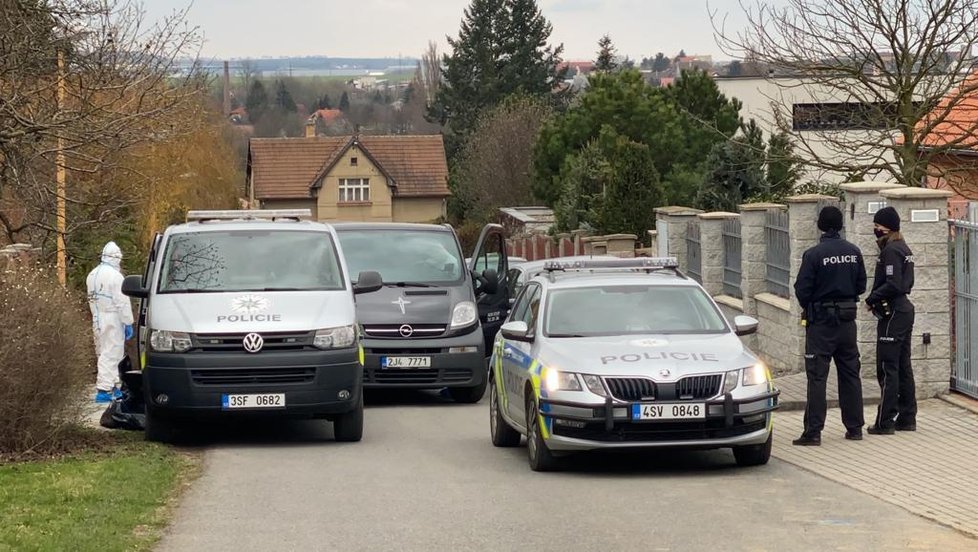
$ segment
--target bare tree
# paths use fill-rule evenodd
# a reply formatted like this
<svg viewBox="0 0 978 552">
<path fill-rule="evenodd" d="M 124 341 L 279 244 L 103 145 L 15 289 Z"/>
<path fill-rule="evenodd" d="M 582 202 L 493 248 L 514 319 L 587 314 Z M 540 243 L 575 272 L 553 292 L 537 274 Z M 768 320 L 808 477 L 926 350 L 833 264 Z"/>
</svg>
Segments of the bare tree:
<svg viewBox="0 0 978 552">
<path fill-rule="evenodd" d="M 437 50 L 437 46 L 434 42 L 429 41 L 428 46 L 418 64 L 412 85 L 417 96 L 424 101 L 425 107 L 430 107 L 434 101 L 441 84 L 441 59 Z"/>
<path fill-rule="evenodd" d="M 129 0 L 22 0 L 5 3 L 0 13 L 0 201 L 0 229 L 8 241 L 30 241 L 44 245 L 55 231 L 55 206 L 59 198 L 67 203 L 68 214 L 83 217 L 69 221 L 65 234 L 90 226 L 132 206 L 138 196 L 125 188 L 104 185 L 113 169 L 126 166 L 124 154 L 134 148 L 161 142 L 195 129 L 194 110 L 199 105 L 206 83 L 194 64 L 201 43 L 198 31 L 185 23 L 186 11 L 178 11 L 156 23 L 147 22 L 140 4 Z M 53 177 L 59 167 L 68 173 L 66 194 L 60 196 Z"/>
<path fill-rule="evenodd" d="M 262 72 L 259 68 L 258 63 L 254 60 L 249 58 L 240 61 L 238 65 L 238 73 L 242 81 L 242 89 L 244 92 L 242 99 L 246 96 L 251 87 L 251 85 L 254 80 L 262 78 Z"/>
<path fill-rule="evenodd" d="M 978 80 L 968 78 L 972 70 L 972 52 L 978 40 L 978 4 L 973 0 L 790 0 L 776 2 L 745 0 L 740 4 L 748 20 L 744 30 L 727 30 L 724 18 L 712 13 L 715 36 L 726 53 L 766 68 L 775 92 L 769 95 L 775 125 L 791 134 L 807 162 L 815 169 L 862 177 L 881 175 L 910 186 L 921 185 L 933 160 L 958 150 L 977 146 L 978 110 L 970 117 L 960 117 L 961 110 L 975 105 L 973 99 L 978 91 Z"/>
</svg>

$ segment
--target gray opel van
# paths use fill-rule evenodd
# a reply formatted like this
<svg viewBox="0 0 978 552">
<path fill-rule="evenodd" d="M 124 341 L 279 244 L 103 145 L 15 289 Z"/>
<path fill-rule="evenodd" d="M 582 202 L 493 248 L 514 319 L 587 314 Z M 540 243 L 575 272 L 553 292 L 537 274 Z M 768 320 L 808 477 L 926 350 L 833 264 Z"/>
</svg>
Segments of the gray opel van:
<svg viewBox="0 0 978 552">
<path fill-rule="evenodd" d="M 446 225 L 395 223 L 334 223 L 350 276 L 366 272 L 378 272 L 383 280 L 383 288 L 378 292 L 358 297 L 356 305 L 357 317 L 363 333 L 364 361 L 364 386 L 368 388 L 404 388 L 427 389 L 447 388 L 452 398 L 459 402 L 473 403 L 481 400 L 487 385 L 487 350 L 509 310 L 508 264 L 504 229 L 498 225 L 489 225 L 483 229 L 473 256 L 466 262 L 454 230 Z"/>
<path fill-rule="evenodd" d="M 350 281 L 339 241 L 330 225 L 307 221 L 309 210 L 269 210 L 265 211 L 190 211 L 187 223 L 169 227 L 153 241 L 144 274 L 126 277 L 122 292 L 139 300 L 138 345 L 146 409 L 146 436 L 148 440 L 170 441 L 179 425 L 204 418 L 221 419 L 250 416 L 281 418 L 324 418 L 332 421 L 337 441 L 360 441 L 363 425 L 362 358 L 353 295 L 381 289 L 379 274 L 359 273 L 356 285 Z"/>
</svg>

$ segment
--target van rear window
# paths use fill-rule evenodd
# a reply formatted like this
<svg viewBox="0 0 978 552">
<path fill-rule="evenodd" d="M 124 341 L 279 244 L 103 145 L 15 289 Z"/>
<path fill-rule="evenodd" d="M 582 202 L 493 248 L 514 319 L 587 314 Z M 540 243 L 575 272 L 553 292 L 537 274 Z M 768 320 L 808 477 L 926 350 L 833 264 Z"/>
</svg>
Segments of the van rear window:
<svg viewBox="0 0 978 552">
<path fill-rule="evenodd" d="M 345 289 L 344 279 L 334 244 L 330 235 L 322 232 L 292 231 L 258 231 L 237 230 L 174 234 L 169 238 L 164 251 L 158 293 L 335 290 Z"/>
</svg>

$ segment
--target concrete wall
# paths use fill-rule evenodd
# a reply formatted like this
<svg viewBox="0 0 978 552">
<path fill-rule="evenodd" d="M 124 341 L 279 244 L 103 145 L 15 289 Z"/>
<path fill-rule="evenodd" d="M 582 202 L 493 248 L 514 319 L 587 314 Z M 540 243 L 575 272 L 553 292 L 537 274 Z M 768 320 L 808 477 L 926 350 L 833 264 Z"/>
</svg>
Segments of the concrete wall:
<svg viewBox="0 0 978 552">
<path fill-rule="evenodd" d="M 679 206 L 657 210 L 657 219 L 668 227 L 668 254 L 679 257 L 681 265 L 685 266 L 686 247 L 685 238 L 687 221 L 694 220 L 700 225 L 704 288 L 714 296 L 723 313 L 731 323 L 738 314 L 753 316 L 760 321 L 757 334 L 743 340 L 778 374 L 804 372 L 804 327 L 800 325 L 801 309 L 793 295 L 794 282 L 803 252 L 817 243 L 819 233 L 816 227 L 817 212 L 826 196 L 806 195 L 788 198 L 787 204 L 749 204 L 740 206 L 742 246 L 742 299 L 722 295 L 723 248 L 718 246 L 720 221 L 738 214 L 728 213 L 695 213 Z M 947 202 L 952 193 L 941 190 L 910 188 L 883 182 L 844 183 L 846 237 L 863 251 L 870 290 L 878 252 L 871 220 L 876 211 L 883 203 L 893 206 L 901 216 L 901 230 L 915 256 L 915 287 L 910 297 L 916 308 L 916 321 L 912 337 L 912 357 L 919 395 L 923 398 L 948 391 L 951 371 L 951 329 L 948 264 Z M 767 292 L 765 280 L 767 246 L 763 229 L 767 210 L 787 208 L 789 214 L 790 258 L 789 298 L 778 297 Z M 866 309 L 860 309 L 857 324 L 863 376 L 875 378 L 876 320 Z M 930 334 L 931 343 L 924 346 L 924 333 Z M 925 221 L 923 215 L 935 217 Z"/>
</svg>

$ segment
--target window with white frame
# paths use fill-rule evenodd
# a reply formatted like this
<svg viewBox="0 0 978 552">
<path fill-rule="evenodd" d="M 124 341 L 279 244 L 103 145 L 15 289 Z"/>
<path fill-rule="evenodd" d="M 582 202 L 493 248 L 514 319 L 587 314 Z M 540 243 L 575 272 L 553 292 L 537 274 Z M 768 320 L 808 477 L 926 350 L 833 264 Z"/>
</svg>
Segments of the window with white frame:
<svg viewBox="0 0 978 552">
<path fill-rule="evenodd" d="M 339 184 L 339 202 L 366 202 L 370 201 L 369 188 L 369 178 L 353 178 L 351 179 L 340 179 Z"/>
</svg>

